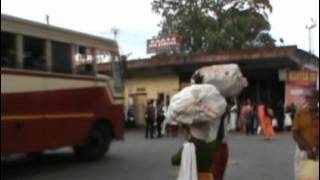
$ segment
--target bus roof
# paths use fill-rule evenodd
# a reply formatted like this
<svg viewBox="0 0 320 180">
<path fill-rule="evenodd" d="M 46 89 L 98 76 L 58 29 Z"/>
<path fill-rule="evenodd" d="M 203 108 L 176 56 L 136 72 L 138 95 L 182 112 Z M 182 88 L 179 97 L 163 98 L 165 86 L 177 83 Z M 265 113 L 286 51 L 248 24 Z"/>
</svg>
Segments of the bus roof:
<svg viewBox="0 0 320 180">
<path fill-rule="evenodd" d="M 24 35 L 45 39 L 67 43 L 80 45 L 93 47 L 97 48 L 104 49 L 118 53 L 118 47 L 117 43 L 113 40 L 84 33 L 79 32 L 55 26 L 49 25 L 28 20 L 7 15 L 1 14 L 1 31 L 6 32 Z"/>
</svg>

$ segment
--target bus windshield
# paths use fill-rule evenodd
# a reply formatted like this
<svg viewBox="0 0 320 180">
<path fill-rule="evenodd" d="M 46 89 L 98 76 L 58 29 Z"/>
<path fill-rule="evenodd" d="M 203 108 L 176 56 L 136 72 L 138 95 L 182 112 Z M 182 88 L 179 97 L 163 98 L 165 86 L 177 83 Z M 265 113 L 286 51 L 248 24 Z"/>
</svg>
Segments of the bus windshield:
<svg viewBox="0 0 320 180">
<path fill-rule="evenodd" d="M 100 51 L 97 52 L 96 55 L 97 64 L 111 64 L 111 71 L 108 73 L 106 73 L 108 75 L 113 78 L 113 83 L 114 89 L 118 92 L 122 92 L 123 90 L 124 85 L 123 82 L 124 69 L 123 64 L 124 59 L 121 59 L 119 55 L 119 54 L 109 52 L 100 50 Z M 100 76 L 104 74 L 105 74 L 104 72 L 99 72 L 103 74 L 99 74 Z"/>
</svg>

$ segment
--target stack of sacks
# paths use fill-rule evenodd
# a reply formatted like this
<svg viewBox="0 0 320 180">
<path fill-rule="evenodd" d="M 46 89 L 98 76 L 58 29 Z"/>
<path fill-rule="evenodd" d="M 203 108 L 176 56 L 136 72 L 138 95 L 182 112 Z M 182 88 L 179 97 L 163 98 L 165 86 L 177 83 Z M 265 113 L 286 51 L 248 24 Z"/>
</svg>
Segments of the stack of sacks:
<svg viewBox="0 0 320 180">
<path fill-rule="evenodd" d="M 215 86 L 208 84 L 196 84 L 185 88 L 174 96 L 171 99 L 167 114 L 167 118 L 176 122 L 187 125 L 191 125 L 199 123 L 214 123 L 215 121 L 219 122 L 219 120 L 224 113 L 226 109 L 227 104 L 225 99 L 219 92 Z"/>
<path fill-rule="evenodd" d="M 204 77 L 203 78 L 203 83 L 210 84 L 214 85 L 223 96 L 228 97 L 233 97 L 239 95 L 243 89 L 244 88 L 248 86 L 248 83 L 246 79 L 242 74 L 240 69 L 238 65 L 234 64 L 229 64 L 227 65 L 215 65 L 202 68 L 196 71 L 194 74 L 199 74 Z M 191 81 L 193 83 L 194 83 L 192 79 Z"/>
</svg>

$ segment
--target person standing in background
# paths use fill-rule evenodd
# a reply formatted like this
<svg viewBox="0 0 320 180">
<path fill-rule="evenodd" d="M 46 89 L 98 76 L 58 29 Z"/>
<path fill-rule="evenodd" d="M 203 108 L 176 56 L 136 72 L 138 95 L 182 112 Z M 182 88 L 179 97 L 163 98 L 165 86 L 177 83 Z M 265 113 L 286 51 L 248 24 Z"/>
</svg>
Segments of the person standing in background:
<svg viewBox="0 0 320 180">
<path fill-rule="evenodd" d="M 161 138 L 162 136 L 162 125 L 165 118 L 165 114 L 163 113 L 165 113 L 163 101 L 159 100 L 158 99 L 156 109 L 157 111 L 156 116 L 157 126 L 156 124 L 157 130 L 157 134 L 158 138 Z"/>
<path fill-rule="evenodd" d="M 151 140 L 152 139 L 154 138 L 154 129 L 155 117 L 156 117 L 155 115 L 154 100 L 152 99 L 148 101 L 145 112 L 146 129 L 145 134 L 145 138 L 148 139 L 150 135 Z"/>
<path fill-rule="evenodd" d="M 319 161 L 319 109 L 318 105 L 319 97 L 319 91 L 314 89 L 312 93 L 311 97 L 307 97 L 307 102 L 299 111 L 296 115 L 293 125 L 293 137 L 297 145 L 295 157 L 295 176 L 296 180 L 298 180 L 300 172 L 299 171 L 300 162 L 303 160 L 310 160 Z"/>
<path fill-rule="evenodd" d="M 244 118 L 246 118 L 245 123 L 246 121 L 246 134 L 249 135 L 254 133 L 252 133 L 253 131 L 254 120 L 253 113 L 253 108 L 252 103 L 250 99 L 248 99 L 245 107 L 244 114 L 245 112 Z"/>
<path fill-rule="evenodd" d="M 235 131 L 237 127 L 238 112 L 238 108 L 236 103 L 234 102 L 233 101 L 230 111 L 230 117 L 229 130 L 231 131 Z"/>
<path fill-rule="evenodd" d="M 289 108 L 288 112 L 290 112 L 291 119 L 294 120 L 295 118 L 295 117 L 297 110 L 296 106 L 293 102 L 289 105 Z"/>
<path fill-rule="evenodd" d="M 254 121 L 253 130 L 254 134 L 256 134 L 258 130 L 259 124 L 260 126 L 258 115 L 258 108 L 257 104 L 254 104 L 253 107 L 253 115 Z"/>
<path fill-rule="evenodd" d="M 270 108 L 269 108 L 264 104 L 261 101 L 258 107 L 258 115 L 260 122 L 260 124 L 265 140 L 271 140 L 272 138 L 275 134 L 272 124 L 272 118 L 270 112 Z"/>
<path fill-rule="evenodd" d="M 250 106 L 250 111 L 248 113 L 248 121 L 247 134 L 250 135 L 254 135 L 256 133 L 257 127 L 257 109 L 255 104 L 254 106 L 253 102 Z"/>
<path fill-rule="evenodd" d="M 246 123 L 247 125 L 246 119 L 247 121 L 246 106 L 247 104 L 246 103 L 248 102 L 244 102 L 241 106 L 240 119 L 240 123 L 241 121 L 240 126 L 240 131 L 244 133 L 246 132 Z"/>
<path fill-rule="evenodd" d="M 290 106 L 286 106 L 285 110 L 285 114 L 284 127 L 285 131 L 291 131 L 293 123 L 292 114 Z"/>
<path fill-rule="evenodd" d="M 277 120 L 278 128 L 277 130 L 281 132 L 284 130 L 284 124 L 285 116 L 285 112 L 284 105 L 282 101 L 279 101 L 277 104 L 275 111 L 275 116 Z"/>
</svg>

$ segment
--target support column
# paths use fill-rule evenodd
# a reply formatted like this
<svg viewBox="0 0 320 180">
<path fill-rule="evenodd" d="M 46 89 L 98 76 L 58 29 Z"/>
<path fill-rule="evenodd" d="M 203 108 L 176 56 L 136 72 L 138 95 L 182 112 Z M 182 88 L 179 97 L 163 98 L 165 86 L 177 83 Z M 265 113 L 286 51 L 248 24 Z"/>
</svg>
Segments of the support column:
<svg viewBox="0 0 320 180">
<path fill-rule="evenodd" d="M 115 81 L 117 77 L 116 70 L 116 54 L 112 53 L 111 54 L 111 58 L 112 72 L 112 77 Z"/>
<path fill-rule="evenodd" d="M 92 49 L 92 57 L 93 55 L 92 60 L 92 70 L 94 75 L 97 75 L 97 49 L 93 48 Z"/>
<path fill-rule="evenodd" d="M 23 41 L 23 36 L 19 34 L 17 34 L 16 37 L 16 54 L 17 68 L 19 69 L 23 69 L 23 56 L 24 52 Z"/>
<path fill-rule="evenodd" d="M 71 44 L 71 50 L 70 48 L 71 52 L 71 58 L 70 56 L 71 62 L 71 70 L 72 74 L 76 74 L 77 73 L 76 64 L 76 55 L 78 51 L 78 46 L 74 44 Z"/>
<path fill-rule="evenodd" d="M 46 40 L 45 47 L 45 55 L 46 69 L 48 72 L 52 72 L 53 68 L 52 55 L 52 44 L 50 40 Z"/>
</svg>

